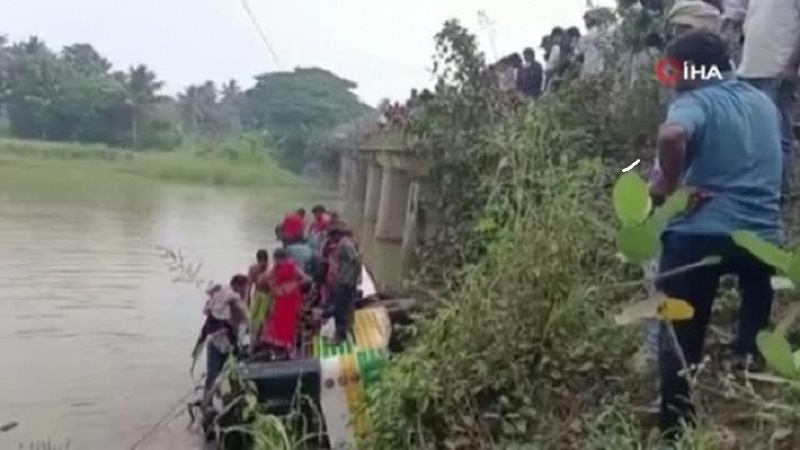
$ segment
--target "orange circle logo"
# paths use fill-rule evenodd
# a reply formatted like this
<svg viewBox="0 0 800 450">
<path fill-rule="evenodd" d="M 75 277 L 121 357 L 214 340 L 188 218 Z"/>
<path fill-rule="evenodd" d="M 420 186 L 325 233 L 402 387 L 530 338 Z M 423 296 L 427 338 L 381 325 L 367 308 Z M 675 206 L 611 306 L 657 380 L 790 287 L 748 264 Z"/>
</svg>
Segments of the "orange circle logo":
<svg viewBox="0 0 800 450">
<path fill-rule="evenodd" d="M 674 87 L 681 78 L 683 66 L 680 62 L 671 58 L 665 57 L 658 60 L 655 67 L 655 75 L 659 82 L 666 86 L 671 88 Z"/>
</svg>

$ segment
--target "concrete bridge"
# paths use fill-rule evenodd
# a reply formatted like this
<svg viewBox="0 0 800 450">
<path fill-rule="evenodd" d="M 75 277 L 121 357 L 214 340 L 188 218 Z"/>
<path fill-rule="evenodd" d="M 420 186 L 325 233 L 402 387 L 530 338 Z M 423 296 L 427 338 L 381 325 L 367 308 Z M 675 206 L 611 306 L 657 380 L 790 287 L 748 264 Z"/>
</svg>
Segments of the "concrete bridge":
<svg viewBox="0 0 800 450">
<path fill-rule="evenodd" d="M 374 239 L 402 243 L 402 250 L 404 261 L 408 259 L 414 247 L 420 227 L 419 208 L 421 181 L 427 169 L 425 162 L 409 150 L 401 132 L 397 131 L 376 136 L 340 149 L 339 191 L 348 201 L 361 207 L 364 221 L 375 222 L 374 231 Z"/>
</svg>

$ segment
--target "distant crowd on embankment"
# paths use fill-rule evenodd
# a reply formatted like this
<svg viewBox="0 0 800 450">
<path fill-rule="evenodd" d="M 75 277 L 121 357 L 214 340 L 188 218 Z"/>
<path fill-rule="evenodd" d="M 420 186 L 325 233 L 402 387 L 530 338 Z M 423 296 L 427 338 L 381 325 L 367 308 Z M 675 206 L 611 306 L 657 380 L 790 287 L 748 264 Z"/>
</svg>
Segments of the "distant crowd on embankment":
<svg viewBox="0 0 800 450">
<path fill-rule="evenodd" d="M 586 32 L 582 33 L 577 26 L 557 26 L 540 39 L 541 63 L 537 51 L 531 47 L 506 55 L 487 67 L 500 90 L 520 99 L 535 99 L 547 92 L 557 90 L 565 80 L 577 78 L 587 79 L 612 69 L 633 81 L 643 73 L 652 72 L 657 59 L 664 50 L 667 39 L 675 30 L 660 30 L 656 28 L 644 32 L 633 46 L 638 47 L 636 51 L 626 50 L 615 55 L 614 41 L 619 41 L 622 30 L 616 13 L 610 8 L 601 7 L 591 9 L 585 13 L 583 19 Z M 747 0 L 677 0 L 669 10 L 664 11 L 664 2 L 660 0 L 634 0 L 626 10 L 626 15 L 637 14 L 645 18 L 644 23 L 657 23 L 656 18 L 665 18 L 669 26 L 679 30 L 688 27 L 708 29 L 719 33 L 728 44 L 734 68 L 740 65 L 745 14 L 747 10 Z M 379 107 L 380 114 L 379 129 L 403 127 L 416 107 L 433 98 L 435 93 L 428 89 L 412 89 L 409 98 L 402 102 L 385 100 Z"/>
</svg>

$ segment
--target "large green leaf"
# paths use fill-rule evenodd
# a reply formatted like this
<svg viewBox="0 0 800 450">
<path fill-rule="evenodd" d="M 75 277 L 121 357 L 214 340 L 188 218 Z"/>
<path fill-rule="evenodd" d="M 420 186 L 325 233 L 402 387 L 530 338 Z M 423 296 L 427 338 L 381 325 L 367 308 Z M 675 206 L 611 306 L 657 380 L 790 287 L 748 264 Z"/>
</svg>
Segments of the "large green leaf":
<svg viewBox="0 0 800 450">
<path fill-rule="evenodd" d="M 636 172 L 625 172 L 617 181 L 613 189 L 613 205 L 618 218 L 625 225 L 631 225 L 643 222 L 649 215 L 652 205 L 647 184 Z"/>
<path fill-rule="evenodd" d="M 661 250 L 661 243 L 658 234 L 653 227 L 646 224 L 640 224 L 638 225 L 631 225 L 622 227 L 619 231 L 618 236 L 618 248 L 628 261 L 634 263 L 642 263 L 657 257 Z"/>
<path fill-rule="evenodd" d="M 657 209 L 649 219 L 650 225 L 658 232 L 663 231 L 666 227 L 670 219 L 684 212 L 688 206 L 689 198 L 689 191 L 685 188 L 680 188 L 667 198 L 661 207 Z"/>
<path fill-rule="evenodd" d="M 776 332 L 766 331 L 760 331 L 756 340 L 758 349 L 764 357 L 769 367 L 780 375 L 791 379 L 795 379 L 798 372 L 795 368 L 793 355 L 790 344 L 782 334 Z"/>
<path fill-rule="evenodd" d="M 790 262 L 787 268 L 786 273 L 787 277 L 796 285 L 800 284 L 800 255 L 792 255 Z"/>
<path fill-rule="evenodd" d="M 763 262 L 777 268 L 783 272 L 787 272 L 792 261 L 791 255 L 773 244 L 761 238 L 754 232 L 746 230 L 740 230 L 732 233 L 732 238 L 737 245 L 747 250 Z"/>
</svg>

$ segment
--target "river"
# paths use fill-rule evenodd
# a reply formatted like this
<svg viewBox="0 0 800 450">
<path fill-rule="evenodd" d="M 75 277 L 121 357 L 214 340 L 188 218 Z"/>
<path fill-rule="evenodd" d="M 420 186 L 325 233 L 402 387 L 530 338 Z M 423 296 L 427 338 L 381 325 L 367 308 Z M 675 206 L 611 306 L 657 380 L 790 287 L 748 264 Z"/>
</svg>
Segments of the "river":
<svg viewBox="0 0 800 450">
<path fill-rule="evenodd" d="M 201 277 L 226 282 L 235 271 L 244 271 L 259 247 L 275 247 L 273 227 L 286 211 L 304 204 L 308 210 L 315 201 L 313 192 L 221 189 L 161 183 L 123 175 L 99 174 L 83 170 L 59 170 L 0 166 L 0 350 L 3 375 L 0 385 L 0 425 L 13 421 L 18 422 L 16 429 L 0 434 L 0 449 L 16 449 L 20 443 L 48 439 L 55 444 L 70 443 L 70 450 L 128 449 L 167 412 L 174 408 L 194 385 L 189 375 L 190 351 L 201 321 L 202 293 L 192 285 L 174 282 L 156 245 L 181 250 L 190 261 L 202 262 Z M 184 430 L 189 418 L 181 417 L 141 449 L 191 449 L 193 437 Z M 380 272 L 393 270 L 395 258 L 377 258 L 388 263 L 376 265 Z M 394 247 L 379 244 L 377 251 L 391 252 Z M 361 231 L 370 225 L 359 224 Z"/>
</svg>

